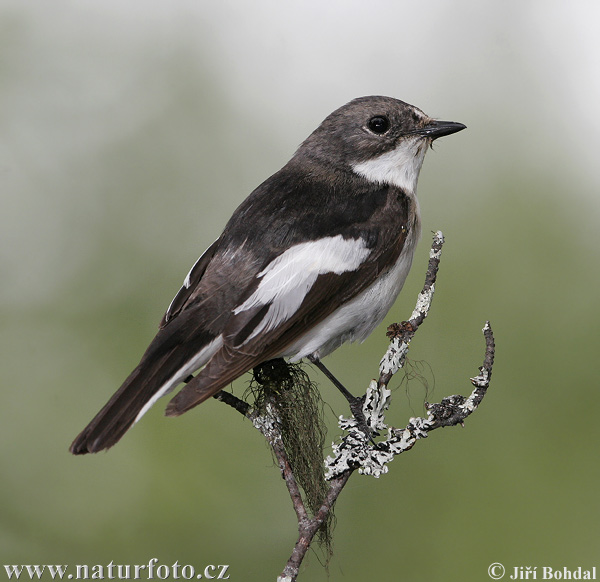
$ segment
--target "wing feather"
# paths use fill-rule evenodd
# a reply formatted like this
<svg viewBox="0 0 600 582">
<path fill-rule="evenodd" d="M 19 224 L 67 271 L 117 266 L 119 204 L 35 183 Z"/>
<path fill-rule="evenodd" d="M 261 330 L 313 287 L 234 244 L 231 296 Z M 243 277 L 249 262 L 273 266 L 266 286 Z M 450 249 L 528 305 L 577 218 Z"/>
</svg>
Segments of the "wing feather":
<svg viewBox="0 0 600 582">
<path fill-rule="evenodd" d="M 223 346 L 211 359 L 202 371 L 181 390 L 168 404 L 166 412 L 167 416 L 177 416 L 207 399 L 238 377 L 260 363 L 278 356 L 310 329 L 332 314 L 336 309 L 372 285 L 379 276 L 393 266 L 400 255 L 406 240 L 406 230 L 401 230 L 394 240 L 388 241 L 386 236 L 381 237 L 379 243 L 354 269 L 341 272 L 330 271 L 319 274 L 294 313 L 274 324 L 263 326 L 259 334 L 253 333 L 268 316 L 268 311 L 274 304 L 275 298 L 263 304 L 254 301 L 249 309 L 234 311 L 223 332 Z"/>
<path fill-rule="evenodd" d="M 200 257 L 194 264 L 188 273 L 182 286 L 171 302 L 162 319 L 159 326 L 162 330 L 169 322 L 180 313 L 198 286 L 210 262 L 214 256 L 219 246 L 219 239 L 217 239 Z"/>
</svg>

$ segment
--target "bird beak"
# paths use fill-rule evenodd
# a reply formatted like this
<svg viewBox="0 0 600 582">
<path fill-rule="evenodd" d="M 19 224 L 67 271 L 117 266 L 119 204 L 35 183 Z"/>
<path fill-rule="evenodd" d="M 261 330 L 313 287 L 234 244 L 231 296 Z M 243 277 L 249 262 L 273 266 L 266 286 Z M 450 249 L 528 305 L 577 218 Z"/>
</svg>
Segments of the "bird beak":
<svg viewBox="0 0 600 582">
<path fill-rule="evenodd" d="M 466 128 L 464 124 L 455 122 L 445 121 L 439 121 L 433 120 L 426 127 L 416 130 L 414 133 L 428 137 L 433 140 L 443 136 L 449 135 L 460 131 Z"/>
</svg>

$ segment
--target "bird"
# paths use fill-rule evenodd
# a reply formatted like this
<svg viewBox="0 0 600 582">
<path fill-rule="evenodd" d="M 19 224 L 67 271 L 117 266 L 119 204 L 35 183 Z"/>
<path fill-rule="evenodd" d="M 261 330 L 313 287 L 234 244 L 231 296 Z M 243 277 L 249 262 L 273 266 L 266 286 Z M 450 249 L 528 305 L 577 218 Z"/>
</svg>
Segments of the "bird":
<svg viewBox="0 0 600 582">
<path fill-rule="evenodd" d="M 161 397 L 184 385 L 166 406 L 165 416 L 179 416 L 219 392 L 231 382 L 266 361 L 282 357 L 293 363 L 306 358 L 325 370 L 322 359 L 346 342 L 363 341 L 383 320 L 402 289 L 410 268 L 422 225 L 415 191 L 426 152 L 435 139 L 466 129 L 462 123 L 435 120 L 416 107 L 393 97 L 367 96 L 354 99 L 331 113 L 299 147 L 284 166 L 261 184 L 237 207 L 222 233 L 195 262 L 161 320 L 158 331 L 140 361 L 115 394 L 75 439 L 69 449 L 75 456 L 111 448 Z"/>
</svg>

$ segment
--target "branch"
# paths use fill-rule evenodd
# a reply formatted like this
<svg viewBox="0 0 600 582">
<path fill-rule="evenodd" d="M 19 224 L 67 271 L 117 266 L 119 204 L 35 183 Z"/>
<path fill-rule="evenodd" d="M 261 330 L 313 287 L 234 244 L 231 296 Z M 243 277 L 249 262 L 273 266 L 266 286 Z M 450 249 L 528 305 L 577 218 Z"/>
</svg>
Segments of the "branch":
<svg viewBox="0 0 600 582">
<path fill-rule="evenodd" d="M 282 573 L 278 578 L 278 582 L 295 582 L 300 566 L 316 534 L 325 522 L 336 500 L 352 473 L 352 469 L 343 472 L 330 482 L 329 490 L 321 506 L 314 516 L 310 518 L 283 444 L 280 428 L 280 420 L 274 407 L 267 401 L 264 414 L 260 414 L 247 403 L 228 392 L 223 390 L 215 395 L 216 399 L 229 405 L 252 421 L 253 425 L 259 430 L 270 444 L 289 493 L 297 516 L 299 536 L 288 562 Z"/>
<path fill-rule="evenodd" d="M 283 445 L 280 429 L 280 420 L 273 406 L 267 401 L 265 414 L 260 414 L 247 403 L 226 391 L 222 390 L 214 396 L 218 400 L 227 404 L 252 421 L 253 425 L 261 432 L 268 442 L 272 449 L 292 500 L 299 524 L 309 520 L 308 514 L 301 495 L 300 489 L 294 475 Z"/>
<path fill-rule="evenodd" d="M 283 571 L 277 578 L 277 582 L 296 582 L 300 566 L 309 548 L 313 538 L 327 518 L 334 504 L 353 471 L 352 469 L 348 469 L 334 479 L 330 481 L 330 487 L 326 497 L 320 509 L 312 519 L 298 522 L 299 536 L 291 555 Z"/>
<path fill-rule="evenodd" d="M 230 405 L 252 421 L 269 442 L 289 492 L 298 520 L 299 537 L 278 582 L 296 582 L 300 565 L 315 535 L 327 519 L 339 495 L 354 471 L 378 477 L 388 471 L 387 464 L 397 455 L 411 449 L 418 440 L 426 437 L 433 429 L 460 424 L 477 409 L 488 389 L 491 377 L 495 350 L 493 332 L 488 321 L 483 328 L 486 345 L 484 361 L 479 374 L 471 379 L 474 389 L 468 398 L 458 395 L 446 397 L 438 404 L 425 403 L 428 416 L 424 418 L 411 418 L 405 428 L 388 427 L 385 422 L 385 412 L 390 406 L 391 392 L 387 387 L 394 374 L 404 365 L 411 340 L 427 316 L 432 302 L 444 238 L 440 230 L 434 234 L 425 281 L 410 320 L 389 326 L 387 334 L 392 340 L 380 363 L 379 379 L 371 382 L 364 397 L 363 412 L 368 426 L 374 434 L 366 436 L 355 419 L 339 417 L 339 426 L 348 433 L 339 444 L 333 446 L 333 455 L 325 460 L 329 488 L 318 511 L 311 517 L 306 507 L 283 444 L 279 418 L 275 407 L 267 401 L 261 414 L 244 401 L 225 391 L 220 392 L 214 397 Z M 387 430 L 387 436 L 375 444 L 372 439 Z"/>
</svg>

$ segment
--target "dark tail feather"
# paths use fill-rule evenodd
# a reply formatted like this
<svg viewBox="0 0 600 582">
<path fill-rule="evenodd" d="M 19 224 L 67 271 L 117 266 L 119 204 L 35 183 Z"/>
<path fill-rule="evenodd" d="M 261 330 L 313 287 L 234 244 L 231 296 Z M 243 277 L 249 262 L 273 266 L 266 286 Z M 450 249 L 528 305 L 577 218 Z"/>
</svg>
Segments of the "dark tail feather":
<svg viewBox="0 0 600 582">
<path fill-rule="evenodd" d="M 154 373 L 148 375 L 144 361 L 133 371 L 120 388 L 80 434 L 75 439 L 71 445 L 70 452 L 77 455 L 97 452 L 111 447 L 118 442 L 134 423 L 138 415 L 143 408 L 170 378 L 176 371 L 164 368 L 172 368 L 166 364 L 171 353 L 167 353 L 157 361 L 153 362 Z"/>
</svg>

